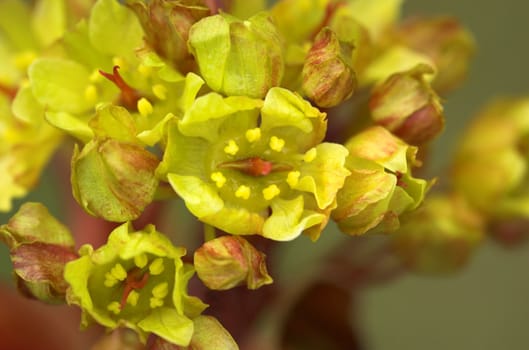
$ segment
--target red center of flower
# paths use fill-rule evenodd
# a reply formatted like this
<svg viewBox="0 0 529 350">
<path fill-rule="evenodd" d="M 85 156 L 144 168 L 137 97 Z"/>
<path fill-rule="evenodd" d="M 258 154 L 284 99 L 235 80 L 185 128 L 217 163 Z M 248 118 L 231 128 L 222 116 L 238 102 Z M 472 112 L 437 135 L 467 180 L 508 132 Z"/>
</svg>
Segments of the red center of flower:
<svg viewBox="0 0 529 350">
<path fill-rule="evenodd" d="M 140 289 L 144 287 L 147 283 L 150 276 L 148 272 L 143 272 L 140 269 L 134 268 L 127 273 L 127 277 L 125 281 L 125 286 L 120 304 L 120 308 L 123 309 L 126 303 L 128 297 L 130 293 L 134 290 Z"/>
<path fill-rule="evenodd" d="M 112 82 L 121 90 L 120 99 L 121 104 L 130 110 L 137 110 L 137 103 L 141 96 L 137 90 L 133 88 L 125 82 L 121 76 L 118 71 L 120 67 L 116 65 L 113 68 L 113 73 L 107 73 L 99 69 L 100 74 Z"/>
<path fill-rule="evenodd" d="M 284 171 L 291 170 L 291 167 L 286 165 L 280 164 L 274 164 L 273 162 L 265 160 L 259 157 L 251 157 L 245 159 L 234 161 L 221 163 L 217 166 L 220 168 L 232 169 L 237 170 L 251 176 L 265 176 L 273 172 Z"/>
</svg>

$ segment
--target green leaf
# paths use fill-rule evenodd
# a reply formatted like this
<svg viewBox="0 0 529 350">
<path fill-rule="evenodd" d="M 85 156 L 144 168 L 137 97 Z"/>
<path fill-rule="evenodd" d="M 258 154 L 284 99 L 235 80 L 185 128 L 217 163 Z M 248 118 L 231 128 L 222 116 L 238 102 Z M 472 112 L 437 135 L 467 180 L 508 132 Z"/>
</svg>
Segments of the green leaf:
<svg viewBox="0 0 529 350">
<path fill-rule="evenodd" d="M 186 317 L 180 314 L 174 309 L 162 307 L 154 310 L 144 319 L 138 323 L 138 327 L 146 332 L 153 333 L 165 339 L 174 344 L 179 345 L 186 346 L 190 343 L 194 328 L 192 321 Z"/>
<path fill-rule="evenodd" d="M 35 98 L 46 108 L 50 110 L 63 112 L 77 114 L 87 111 L 94 106 L 85 96 L 85 92 L 86 88 L 89 84 L 89 77 L 90 73 L 81 65 L 73 61 L 57 58 L 40 58 L 33 62 L 28 71 L 29 77 Z"/>
<path fill-rule="evenodd" d="M 117 0 L 98 0 L 93 7 L 89 21 L 89 36 L 92 43 L 97 49 L 104 53 L 111 55 L 116 55 L 124 57 L 129 56 L 134 53 L 134 50 L 142 45 L 143 30 L 135 14 L 128 8 L 122 5 Z"/>
</svg>

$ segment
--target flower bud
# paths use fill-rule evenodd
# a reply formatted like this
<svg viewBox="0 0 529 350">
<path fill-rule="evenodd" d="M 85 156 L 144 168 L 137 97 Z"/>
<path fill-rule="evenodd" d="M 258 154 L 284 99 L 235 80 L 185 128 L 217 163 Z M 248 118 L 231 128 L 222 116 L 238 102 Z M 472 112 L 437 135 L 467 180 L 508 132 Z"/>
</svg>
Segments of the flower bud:
<svg viewBox="0 0 529 350">
<path fill-rule="evenodd" d="M 122 142 L 112 139 L 94 139 L 84 146 L 81 152 L 76 148 L 72 160 L 72 188 L 75 199 L 89 214 L 103 218 L 108 221 L 121 222 L 136 219 L 147 205 L 151 203 L 159 182 L 155 176 L 155 170 L 158 164 L 158 159 L 152 154 L 136 144 Z"/>
<path fill-rule="evenodd" d="M 362 234 L 368 232 L 390 232 L 396 230 L 399 226 L 399 216 L 404 213 L 415 209 L 421 203 L 430 184 L 425 180 L 412 177 L 411 168 L 415 163 L 417 148 L 408 145 L 385 129 L 377 126 L 367 129 L 351 138 L 345 145 L 351 155 L 347 158 L 346 168 L 352 173 L 346 179 L 344 186 L 337 194 L 337 207 L 332 213 L 333 218 L 343 232 L 353 235 Z"/>
<path fill-rule="evenodd" d="M 19 291 L 27 297 L 37 299 L 49 303 L 57 303 L 64 302 L 65 293 L 68 286 L 63 277 L 64 266 L 68 262 L 77 258 L 74 248 L 74 241 L 68 229 L 52 216 L 41 203 L 25 203 L 20 209 L 9 221 L 6 225 L 0 226 L 0 240 L 6 243 L 10 250 L 10 254 Z"/>
<path fill-rule="evenodd" d="M 205 243 L 194 253 L 194 263 L 198 276 L 207 287 L 214 290 L 226 290 L 245 283 L 249 289 L 257 289 L 262 286 L 274 282 L 268 274 L 265 262 L 265 255 L 253 247 L 248 241 L 241 237 L 233 236 L 223 236 Z"/>
<path fill-rule="evenodd" d="M 435 90 L 443 94 L 455 88 L 466 76 L 468 69 L 470 59 L 475 50 L 475 46 L 474 41 L 471 35 L 455 18 L 443 16 L 427 18 L 416 17 L 404 22 L 397 30 L 397 36 L 400 41 L 407 46 L 430 57 L 434 61 L 435 65 L 438 69 L 438 73 L 432 83 Z"/>
<path fill-rule="evenodd" d="M 189 48 L 197 62 L 202 76 L 211 89 L 226 95 L 242 95 L 257 98 L 263 98 L 271 87 L 278 86 L 283 75 L 284 67 L 281 39 L 270 17 L 265 13 L 260 13 L 244 21 L 238 19 L 227 14 L 223 13 L 218 15 L 203 18 L 191 27 L 189 35 Z"/>
<path fill-rule="evenodd" d="M 311 49 L 310 49 L 303 67 L 302 76 L 303 81 L 302 86 L 305 93 L 315 104 L 321 107 L 334 107 L 350 97 L 353 93 L 356 86 L 356 78 L 352 66 L 352 54 L 353 46 L 348 43 L 339 41 L 337 35 L 329 28 L 325 26 L 316 37 Z"/>
<path fill-rule="evenodd" d="M 410 70 L 392 75 L 382 83 L 374 88 L 369 103 L 371 115 L 376 124 L 383 126 L 394 134 L 410 144 L 419 145 L 431 140 L 443 130 L 444 120 L 440 99 L 423 75 L 434 73 L 433 69 L 427 65 L 421 64 Z"/>
<path fill-rule="evenodd" d="M 153 0 L 146 3 L 141 0 L 128 0 L 126 4 L 136 13 L 145 32 L 145 39 L 148 45 L 152 47 L 157 54 L 171 62 L 173 66 L 185 72 L 192 68 L 192 58 L 187 47 L 187 42 L 191 26 L 200 19 L 208 16 L 210 12 L 208 8 L 202 0 L 179 0 L 175 1 L 163 0 Z"/>
<path fill-rule="evenodd" d="M 402 260 L 406 266 L 417 272 L 430 273 L 440 273 L 453 271 L 461 267 L 468 259 L 473 250 L 483 237 L 483 222 L 481 217 L 464 201 L 463 197 L 437 195 L 428 198 L 418 210 L 408 215 L 403 221 L 401 228 L 392 235 L 395 252 Z"/>
</svg>

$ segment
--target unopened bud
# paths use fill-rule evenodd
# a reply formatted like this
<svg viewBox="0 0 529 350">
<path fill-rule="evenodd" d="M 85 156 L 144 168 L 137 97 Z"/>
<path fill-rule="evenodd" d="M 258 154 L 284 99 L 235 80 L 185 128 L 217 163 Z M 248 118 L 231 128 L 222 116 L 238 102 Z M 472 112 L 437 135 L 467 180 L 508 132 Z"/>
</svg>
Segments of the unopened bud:
<svg viewBox="0 0 529 350">
<path fill-rule="evenodd" d="M 352 54 L 353 46 L 348 43 L 339 41 L 337 35 L 329 28 L 325 26 L 316 37 L 311 49 L 310 49 L 303 67 L 302 76 L 303 81 L 302 86 L 305 93 L 314 103 L 320 107 L 334 107 L 350 97 L 353 93 L 356 87 L 356 77 L 352 67 Z"/>
<path fill-rule="evenodd" d="M 382 83 L 374 88 L 369 103 L 372 119 L 378 124 L 383 126 L 408 143 L 415 145 L 419 145 L 431 140 L 443 130 L 444 120 L 440 99 L 424 76 L 434 72 L 432 68 L 422 63 L 410 70 L 392 75 Z"/>
</svg>

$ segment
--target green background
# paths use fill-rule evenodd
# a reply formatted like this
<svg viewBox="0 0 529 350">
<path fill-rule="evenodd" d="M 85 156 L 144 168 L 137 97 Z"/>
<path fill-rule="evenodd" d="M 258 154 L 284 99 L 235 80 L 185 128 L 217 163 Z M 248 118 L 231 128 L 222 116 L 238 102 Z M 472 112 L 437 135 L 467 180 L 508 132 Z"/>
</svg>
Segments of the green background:
<svg viewBox="0 0 529 350">
<path fill-rule="evenodd" d="M 518 350 L 529 349 L 529 245 L 525 244 L 514 249 L 506 249 L 492 242 L 485 242 L 473 257 L 468 266 L 455 275 L 444 277 L 407 276 L 385 285 L 371 288 L 360 295 L 359 305 L 360 309 L 359 321 L 368 349 L 375 350 L 460 350 L 495 350 L 499 349 Z M 408 0 L 404 7 L 405 15 L 418 13 L 435 14 L 454 14 L 474 33 L 478 48 L 468 79 L 463 86 L 447 97 L 445 104 L 447 128 L 443 136 L 439 138 L 434 149 L 436 162 L 430 172 L 442 176 L 447 163 L 466 124 L 473 114 L 487 101 L 495 97 L 507 95 L 529 95 L 529 50 L 527 36 L 529 32 L 529 3 L 521 0 L 442 1 L 426 0 Z M 291 272 L 314 258 L 317 246 L 302 240 L 297 244 L 284 246 L 283 263 L 288 265 Z M 29 200 L 43 199 L 50 207 L 52 213 L 60 217 L 61 208 L 54 190 L 57 180 L 53 169 L 49 169 L 47 174 Z M 10 265 L 5 247 L 0 244 L 0 278 L 9 281 Z M 10 215 L 0 215 L 0 222 L 4 223 Z M 485 174 L 476 174 L 476 181 Z M 321 244 L 330 244 L 324 239 Z"/>
</svg>

